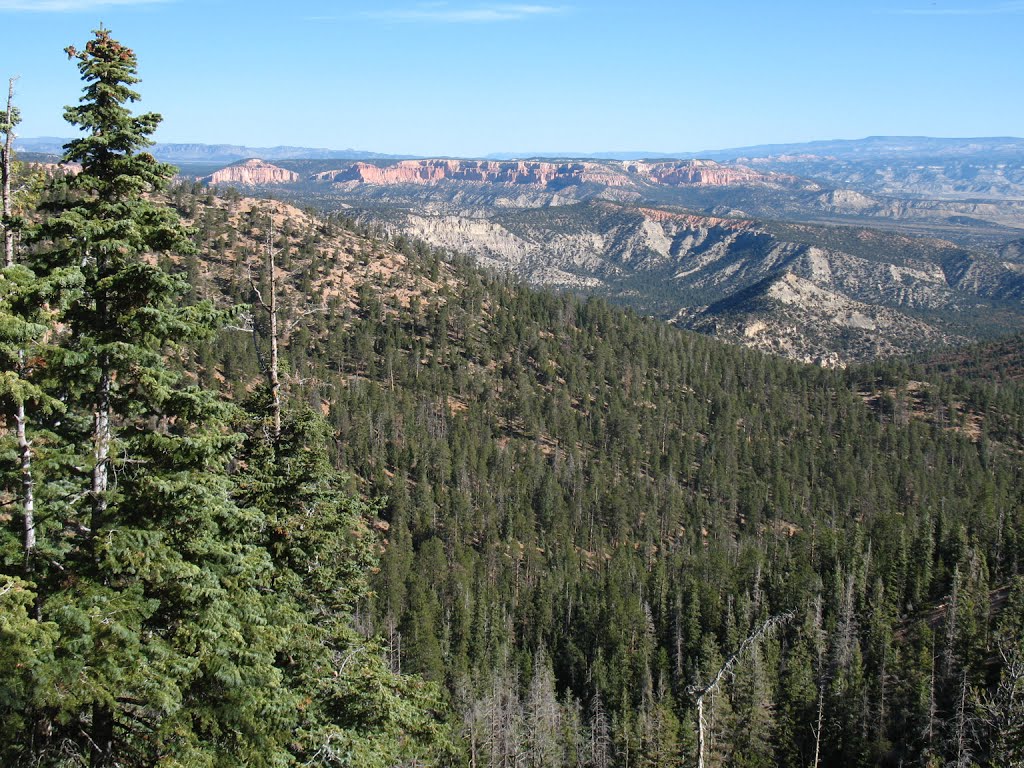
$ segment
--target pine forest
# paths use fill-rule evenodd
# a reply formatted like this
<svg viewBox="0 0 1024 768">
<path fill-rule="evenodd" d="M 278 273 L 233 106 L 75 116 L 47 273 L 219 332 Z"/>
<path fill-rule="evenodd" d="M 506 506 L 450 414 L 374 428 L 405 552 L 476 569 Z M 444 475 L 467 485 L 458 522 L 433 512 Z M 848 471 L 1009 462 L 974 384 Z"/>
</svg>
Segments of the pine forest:
<svg viewBox="0 0 1024 768">
<path fill-rule="evenodd" d="M 1024 370 L 1020 336 L 937 354 L 829 369 L 792 362 L 684 331 L 597 298 L 535 289 L 460 256 L 335 211 L 315 211 L 180 179 L 147 151 L 161 116 L 136 110 L 136 55 L 101 27 L 82 49 L 67 48 L 84 84 L 80 100 L 64 116 L 78 132 L 59 168 L 19 161 L 10 149 L 20 116 L 12 98 L 0 116 L 3 151 L 5 260 L 0 278 L 0 472 L 0 766 L 313 766 L 525 768 L 825 768 L 829 766 L 1024 766 Z"/>
</svg>

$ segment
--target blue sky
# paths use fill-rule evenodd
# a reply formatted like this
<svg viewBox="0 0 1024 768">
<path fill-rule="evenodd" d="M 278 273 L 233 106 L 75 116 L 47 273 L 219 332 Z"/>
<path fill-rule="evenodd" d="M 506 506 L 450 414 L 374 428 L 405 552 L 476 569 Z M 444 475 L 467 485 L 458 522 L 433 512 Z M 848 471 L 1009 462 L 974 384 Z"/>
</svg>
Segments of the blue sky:
<svg viewBox="0 0 1024 768">
<path fill-rule="evenodd" d="M 608 1 L 532 0 L 525 2 L 364 0 L 248 0 L 0 0 L 0 78 L 18 75 L 17 98 L 24 114 L 21 136 L 72 135 L 62 118 L 62 106 L 77 101 L 82 84 L 62 48 L 84 43 L 100 21 L 139 55 L 143 109 L 163 113 L 159 141 L 313 146 L 414 154 L 477 156 L 496 151 L 692 151 L 757 144 L 878 135 L 982 136 L 1024 134 L 1024 0 L 826 0 Z"/>
</svg>

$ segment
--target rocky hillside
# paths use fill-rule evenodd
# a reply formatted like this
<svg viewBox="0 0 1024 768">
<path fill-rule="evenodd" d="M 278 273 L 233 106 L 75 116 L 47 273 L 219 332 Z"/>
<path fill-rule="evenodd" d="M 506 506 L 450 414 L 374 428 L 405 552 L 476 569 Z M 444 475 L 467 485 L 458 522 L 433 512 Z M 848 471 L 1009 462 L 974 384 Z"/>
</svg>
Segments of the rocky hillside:
<svg viewBox="0 0 1024 768">
<path fill-rule="evenodd" d="M 288 324 L 282 342 L 291 344 L 293 335 L 318 318 L 332 318 L 342 323 L 359 304 L 362 290 L 368 285 L 387 295 L 387 305 L 398 308 L 417 302 L 444 302 L 440 295 L 454 286 L 449 269 L 437 259 L 432 259 L 430 273 L 410 263 L 411 250 L 402 251 L 381 240 L 371 238 L 312 215 L 286 203 L 239 196 L 209 194 L 196 199 L 183 187 L 173 202 L 194 231 L 201 256 L 185 256 L 189 279 L 199 298 L 227 298 L 229 304 L 252 302 L 249 285 L 265 282 L 264 260 L 269 222 L 273 221 L 275 257 L 283 312 L 312 320 Z M 297 351 L 304 355 L 311 352 L 299 344 Z M 259 321 L 258 311 L 248 321 Z"/>
<path fill-rule="evenodd" d="M 907 354 L 919 348 L 931 348 L 967 342 L 966 338 L 887 306 L 869 304 L 852 298 L 839 290 L 832 290 L 792 271 L 783 271 L 734 296 L 699 309 L 682 308 L 673 320 L 676 324 L 763 351 L 827 366 L 840 366 L 852 361 Z"/>
<path fill-rule="evenodd" d="M 925 240 L 865 229 L 763 223 L 747 218 L 703 216 L 658 208 L 595 202 L 542 209 L 507 209 L 485 217 L 393 212 L 387 228 L 450 250 L 472 254 L 485 266 L 514 272 L 531 283 L 602 294 L 689 328 L 802 360 L 836 364 L 916 351 L 923 346 L 958 344 L 988 331 L 1011 330 L 1024 319 L 1024 263 L 1011 245 L 1000 257 L 969 251 L 944 241 Z"/>
</svg>

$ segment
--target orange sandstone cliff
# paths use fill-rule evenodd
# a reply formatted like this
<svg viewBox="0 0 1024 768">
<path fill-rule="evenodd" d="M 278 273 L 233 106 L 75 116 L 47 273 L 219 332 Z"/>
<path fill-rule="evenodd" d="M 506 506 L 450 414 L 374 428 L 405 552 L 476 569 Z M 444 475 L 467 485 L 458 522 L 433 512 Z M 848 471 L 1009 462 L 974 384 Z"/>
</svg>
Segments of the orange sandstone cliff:
<svg viewBox="0 0 1024 768">
<path fill-rule="evenodd" d="M 794 177 L 763 173 L 744 167 L 726 167 L 712 161 L 700 160 L 653 162 L 602 163 L 582 161 L 493 161 L 428 159 L 424 160 L 407 160 L 385 165 L 357 162 L 345 168 L 313 174 L 313 181 L 341 184 L 400 185 L 429 185 L 445 181 L 537 186 L 564 185 L 591 183 L 614 187 L 634 186 L 639 183 L 673 186 L 721 186 L 743 184 L 789 184 L 797 181 Z"/>
<path fill-rule="evenodd" d="M 261 185 L 298 182 L 301 178 L 299 174 L 273 165 L 258 159 L 251 159 L 239 164 L 229 166 L 201 179 L 204 183 L 212 185 L 221 184 L 237 184 L 255 186 Z"/>
</svg>

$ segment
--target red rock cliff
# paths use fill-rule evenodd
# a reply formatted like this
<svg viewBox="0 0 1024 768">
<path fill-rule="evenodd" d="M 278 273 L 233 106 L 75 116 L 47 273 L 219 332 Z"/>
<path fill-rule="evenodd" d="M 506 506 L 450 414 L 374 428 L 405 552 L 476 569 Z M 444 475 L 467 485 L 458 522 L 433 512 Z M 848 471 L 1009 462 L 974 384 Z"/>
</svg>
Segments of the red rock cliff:
<svg viewBox="0 0 1024 768">
<path fill-rule="evenodd" d="M 710 160 L 690 160 L 686 161 L 655 162 L 649 163 L 637 162 L 624 164 L 626 171 L 630 174 L 650 183 L 672 186 L 718 186 L 789 183 L 795 182 L 797 178 L 775 174 L 765 174 L 743 166 L 723 166 Z"/>
<path fill-rule="evenodd" d="M 301 177 L 296 173 L 273 165 L 258 159 L 250 159 L 243 163 L 227 167 L 201 179 L 204 183 L 212 185 L 221 184 L 261 185 L 299 182 Z"/>
<path fill-rule="evenodd" d="M 348 168 L 320 173 L 314 176 L 314 180 L 338 183 L 355 182 L 379 185 L 402 184 L 431 184 L 446 180 L 511 185 L 547 186 L 552 183 L 571 184 L 594 182 L 612 186 L 629 185 L 628 177 L 600 164 L 580 162 L 560 163 L 533 161 L 416 160 L 407 160 L 384 166 L 356 162 Z"/>
<path fill-rule="evenodd" d="M 671 186 L 718 186 L 748 184 L 774 184 L 795 182 L 796 178 L 775 174 L 764 174 L 746 167 L 724 166 L 705 160 L 654 162 L 601 163 L 595 162 L 493 161 L 427 159 L 423 160 L 407 160 L 384 165 L 357 162 L 345 168 L 314 174 L 313 179 L 320 182 L 383 185 L 435 184 L 444 181 L 536 186 L 565 185 L 592 183 L 615 187 L 635 186 L 638 182 Z"/>
</svg>

